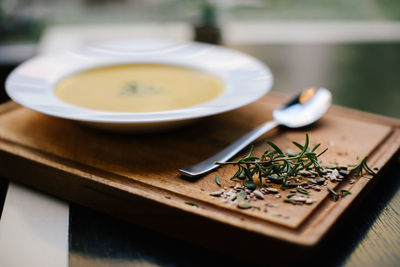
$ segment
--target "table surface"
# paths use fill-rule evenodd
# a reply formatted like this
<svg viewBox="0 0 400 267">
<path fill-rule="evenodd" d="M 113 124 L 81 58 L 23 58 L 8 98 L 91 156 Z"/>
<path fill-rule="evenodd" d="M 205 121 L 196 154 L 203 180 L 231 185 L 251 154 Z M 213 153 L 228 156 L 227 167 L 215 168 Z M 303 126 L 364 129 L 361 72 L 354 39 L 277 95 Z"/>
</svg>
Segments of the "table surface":
<svg viewBox="0 0 400 267">
<path fill-rule="evenodd" d="M 343 43 L 251 45 L 234 46 L 232 47 L 253 55 L 266 62 L 274 72 L 275 84 L 273 90 L 288 93 L 294 93 L 303 88 L 315 85 L 327 87 L 333 92 L 335 104 L 398 118 L 400 117 L 400 77 L 397 72 L 400 68 L 400 42 L 366 43 Z M 74 204 L 70 204 L 69 243 L 69 266 L 92 265 L 108 266 L 113 264 L 124 265 L 133 265 L 138 264 L 184 266 L 189 265 L 239 264 L 240 260 L 229 258 L 217 252 L 172 238 L 165 234 L 158 233 L 96 212 Z M 352 213 L 337 227 L 336 234 L 315 250 L 314 257 L 307 260 L 307 264 L 324 262 L 324 265 L 371 266 L 375 265 L 394 266 L 400 264 L 400 163 L 397 158 L 380 180 Z M 0 183 L 0 208 L 6 192 L 7 183 L 3 178 Z M 162 222 L 163 218 L 154 218 Z"/>
</svg>

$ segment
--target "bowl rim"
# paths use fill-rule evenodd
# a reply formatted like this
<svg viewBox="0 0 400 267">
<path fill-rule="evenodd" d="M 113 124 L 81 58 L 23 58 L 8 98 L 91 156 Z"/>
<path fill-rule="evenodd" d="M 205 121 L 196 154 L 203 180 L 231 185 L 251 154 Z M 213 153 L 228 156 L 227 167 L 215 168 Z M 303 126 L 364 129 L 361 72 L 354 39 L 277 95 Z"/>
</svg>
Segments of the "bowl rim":
<svg viewBox="0 0 400 267">
<path fill-rule="evenodd" d="M 66 119 L 84 122 L 129 124 L 140 123 L 150 123 L 174 121 L 193 119 L 214 115 L 236 109 L 254 102 L 269 92 L 273 84 L 273 78 L 272 73 L 266 65 L 254 57 L 232 49 L 215 45 L 195 42 L 181 42 L 165 40 L 125 40 L 119 41 L 103 42 L 89 45 L 74 49 L 56 52 L 37 56 L 24 62 L 11 72 L 7 78 L 5 85 L 7 94 L 16 102 L 30 109 L 49 115 Z M 215 75 L 222 79 L 225 89 L 221 95 L 209 101 L 197 105 L 179 109 L 153 112 L 121 112 L 94 110 L 67 103 L 58 98 L 54 93 L 56 84 L 61 80 L 75 73 L 94 68 L 105 66 L 123 64 L 157 64 L 174 65 L 198 69 Z M 246 86 L 246 89 L 240 88 Z"/>
</svg>

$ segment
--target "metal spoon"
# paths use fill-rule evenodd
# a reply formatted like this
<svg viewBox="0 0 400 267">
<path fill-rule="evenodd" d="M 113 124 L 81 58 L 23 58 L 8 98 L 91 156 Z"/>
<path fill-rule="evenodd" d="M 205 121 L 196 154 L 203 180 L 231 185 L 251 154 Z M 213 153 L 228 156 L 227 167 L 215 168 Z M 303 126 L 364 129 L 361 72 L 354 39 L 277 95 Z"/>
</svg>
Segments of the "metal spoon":
<svg viewBox="0 0 400 267">
<path fill-rule="evenodd" d="M 183 175 L 193 177 L 205 174 L 220 166 L 214 162 L 218 162 L 227 161 L 252 142 L 267 132 L 279 125 L 282 125 L 291 128 L 297 128 L 309 125 L 318 120 L 327 110 L 331 104 L 331 95 L 330 91 L 324 88 L 308 88 L 303 91 L 296 97 L 289 102 L 283 107 L 273 111 L 273 121 L 266 122 L 250 132 L 246 134 L 224 149 L 211 157 L 197 164 L 181 168 L 178 171 Z"/>
</svg>

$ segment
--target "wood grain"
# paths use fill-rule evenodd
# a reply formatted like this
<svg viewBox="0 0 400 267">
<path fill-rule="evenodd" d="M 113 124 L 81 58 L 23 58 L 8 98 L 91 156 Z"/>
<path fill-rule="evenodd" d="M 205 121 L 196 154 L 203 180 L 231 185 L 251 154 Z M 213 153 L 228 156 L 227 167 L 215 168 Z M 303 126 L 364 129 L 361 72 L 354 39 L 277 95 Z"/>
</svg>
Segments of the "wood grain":
<svg viewBox="0 0 400 267">
<path fill-rule="evenodd" d="M 368 184 L 370 178 L 361 178 L 354 185 L 344 184 L 339 185 L 352 190 L 353 194 L 337 202 L 330 201 L 326 190 L 311 193 L 318 202 L 310 206 L 296 206 L 283 204 L 281 200 L 267 194 L 265 202 L 255 202 L 254 206 L 275 203 L 280 205 L 266 213 L 262 209 L 240 210 L 208 195 L 219 188 L 215 182 L 215 172 L 196 180 L 183 179 L 176 171 L 179 167 L 192 164 L 208 157 L 262 122 L 271 119 L 271 111 L 286 99 L 279 95 L 270 94 L 258 102 L 241 109 L 207 119 L 193 125 L 168 133 L 140 135 L 123 135 L 96 131 L 65 120 L 49 117 L 9 103 L 0 110 L 0 143 L 3 175 L 68 200 L 165 232 L 172 232 L 179 224 L 181 232 L 171 234 L 183 238 L 193 238 L 200 242 L 207 242 L 201 233 L 194 234 L 181 223 L 182 216 L 194 224 L 201 222 L 217 225 L 218 229 L 224 229 L 229 225 L 234 232 L 240 229 L 246 233 L 250 232 L 259 238 L 269 238 L 304 246 L 312 246 L 317 244 L 339 217 Z M 264 136 L 285 148 L 290 146 L 290 140 L 303 141 L 305 132 L 309 133 L 312 144 L 321 143 L 321 147 L 329 147 L 329 152 L 322 157 L 323 164 L 348 164 L 355 163 L 366 154 L 370 154 L 369 166 L 382 168 L 399 150 L 400 142 L 399 121 L 379 117 L 333 106 L 323 119 L 311 127 L 299 130 L 277 129 Z M 234 185 L 229 179 L 235 168 L 227 166 L 217 170 L 223 186 Z M 266 143 L 261 139 L 255 143 L 255 152 L 260 153 L 266 149 Z M 161 216 L 169 218 L 171 222 L 161 226 L 154 223 L 154 218 Z M 198 203 L 200 208 L 185 205 L 187 201 Z"/>
</svg>

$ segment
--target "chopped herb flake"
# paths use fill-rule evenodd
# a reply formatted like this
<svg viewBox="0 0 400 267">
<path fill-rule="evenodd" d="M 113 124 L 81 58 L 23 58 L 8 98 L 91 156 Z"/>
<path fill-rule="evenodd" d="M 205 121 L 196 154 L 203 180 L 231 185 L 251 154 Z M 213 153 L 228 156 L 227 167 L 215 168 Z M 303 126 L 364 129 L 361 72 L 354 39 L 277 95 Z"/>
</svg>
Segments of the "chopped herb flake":
<svg viewBox="0 0 400 267">
<path fill-rule="evenodd" d="M 221 187 L 221 183 L 219 177 L 219 176 L 217 173 L 215 177 L 215 181 L 219 187 L 220 185 Z"/>
<path fill-rule="evenodd" d="M 197 204 L 192 202 L 185 202 L 185 204 L 190 206 L 201 207 Z"/>
<path fill-rule="evenodd" d="M 300 193 L 305 194 L 309 194 L 309 191 L 307 191 L 301 188 L 297 187 L 296 190 Z"/>
<path fill-rule="evenodd" d="M 340 193 L 341 197 L 343 197 L 347 195 L 351 194 L 351 191 L 343 189 L 341 191 L 341 195 Z"/>
</svg>

